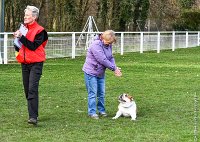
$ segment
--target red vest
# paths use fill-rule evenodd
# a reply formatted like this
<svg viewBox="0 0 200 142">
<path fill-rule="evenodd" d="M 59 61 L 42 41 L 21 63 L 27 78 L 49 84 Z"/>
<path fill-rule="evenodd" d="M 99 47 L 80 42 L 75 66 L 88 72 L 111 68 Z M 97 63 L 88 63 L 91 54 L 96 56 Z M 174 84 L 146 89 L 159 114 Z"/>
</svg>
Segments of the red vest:
<svg viewBox="0 0 200 142">
<path fill-rule="evenodd" d="M 45 53 L 45 49 L 44 49 L 46 45 L 47 41 L 47 40 L 45 41 L 34 51 L 28 49 L 28 48 L 23 45 L 22 46 L 19 51 L 19 53 L 16 57 L 17 61 L 20 63 L 30 64 L 31 63 L 42 62 L 46 60 Z M 26 38 L 30 41 L 34 42 L 35 36 L 40 33 L 40 32 L 44 30 L 45 29 L 36 22 L 35 22 L 32 24 L 27 26 L 28 30 L 27 35 L 26 33 Z"/>
</svg>

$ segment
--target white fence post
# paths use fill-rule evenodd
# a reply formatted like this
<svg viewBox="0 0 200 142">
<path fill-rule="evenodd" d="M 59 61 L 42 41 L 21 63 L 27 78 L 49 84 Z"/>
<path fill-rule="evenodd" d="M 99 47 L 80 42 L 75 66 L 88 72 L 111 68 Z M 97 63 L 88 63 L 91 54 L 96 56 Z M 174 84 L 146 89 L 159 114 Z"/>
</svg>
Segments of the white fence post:
<svg viewBox="0 0 200 142">
<path fill-rule="evenodd" d="M 2 52 L 1 51 L 2 47 L 1 49 L 1 42 L 2 44 L 1 39 L 0 37 L 0 64 L 3 64 L 2 59 L 2 55 L 1 57 Z M 0 36 L 1 38 L 1 34 Z"/>
<path fill-rule="evenodd" d="M 2 64 L 2 60 L 1 53 L 1 49 L 0 51 L 0 64 Z"/>
<path fill-rule="evenodd" d="M 7 53 L 8 45 L 7 47 L 8 38 L 8 34 L 4 33 L 4 64 L 7 64 L 8 62 Z"/>
<path fill-rule="evenodd" d="M 172 51 L 175 51 L 175 31 L 173 31 L 172 34 Z"/>
<path fill-rule="evenodd" d="M 198 38 L 197 41 L 198 39 L 197 45 L 200 46 L 200 32 L 198 32 Z"/>
<path fill-rule="evenodd" d="M 123 55 L 124 45 L 124 33 L 122 31 L 121 36 L 121 53 L 120 51 L 121 55 Z"/>
<path fill-rule="evenodd" d="M 157 53 L 160 53 L 160 32 L 158 32 L 157 37 Z"/>
<path fill-rule="evenodd" d="M 74 60 L 75 56 L 75 45 L 76 47 L 75 42 L 75 33 L 72 33 L 72 57 Z"/>
<path fill-rule="evenodd" d="M 188 46 L 188 31 L 186 31 L 186 49 Z"/>
<path fill-rule="evenodd" d="M 140 53 L 143 53 L 143 32 L 141 32 L 140 35 Z"/>
</svg>

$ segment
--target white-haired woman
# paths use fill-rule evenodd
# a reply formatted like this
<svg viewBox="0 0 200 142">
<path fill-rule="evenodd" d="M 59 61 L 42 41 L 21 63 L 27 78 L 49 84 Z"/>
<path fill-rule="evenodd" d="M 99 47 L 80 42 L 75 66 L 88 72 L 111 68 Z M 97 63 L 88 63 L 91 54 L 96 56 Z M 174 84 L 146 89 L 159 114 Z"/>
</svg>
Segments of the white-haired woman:
<svg viewBox="0 0 200 142">
<path fill-rule="evenodd" d="M 15 50 L 17 51 L 16 58 L 19 63 L 21 63 L 22 70 L 22 74 L 24 90 L 27 101 L 28 107 L 29 116 L 28 123 L 32 124 L 37 125 L 38 111 L 38 88 L 41 75 L 42 75 L 43 63 L 46 59 L 45 54 L 45 47 L 48 40 L 48 36 L 47 33 L 44 28 L 37 23 L 37 20 L 39 16 L 39 10 L 37 7 L 33 6 L 27 6 L 25 10 L 23 11 L 25 12 L 24 19 L 24 24 L 28 30 L 27 35 L 23 35 L 18 29 L 14 34 L 14 38 L 18 38 L 19 40 L 22 44 L 22 46 L 20 47 L 15 46 Z"/>
</svg>

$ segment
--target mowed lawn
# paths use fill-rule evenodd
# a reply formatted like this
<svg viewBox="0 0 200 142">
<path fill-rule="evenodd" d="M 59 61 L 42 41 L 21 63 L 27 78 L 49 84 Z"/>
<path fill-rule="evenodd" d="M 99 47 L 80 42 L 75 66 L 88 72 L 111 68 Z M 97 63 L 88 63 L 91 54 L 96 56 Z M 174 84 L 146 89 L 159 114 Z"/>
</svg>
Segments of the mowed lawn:
<svg viewBox="0 0 200 142">
<path fill-rule="evenodd" d="M 16 63 L 11 63 L 7 65 L 0 65 L 0 141 L 3 142 L 193 142 L 197 139 L 197 135 L 194 129 L 199 128 L 199 103 L 200 81 L 200 47 L 195 48 L 179 49 L 173 52 L 169 50 L 160 53 L 150 52 L 146 52 L 142 54 L 138 53 L 126 53 L 122 56 L 115 53 L 116 63 L 122 68 L 123 76 L 117 79 L 112 72 L 108 70 L 106 72 L 106 106 L 108 117 L 97 120 L 90 119 L 87 115 L 87 96 L 82 69 L 85 57 L 78 57 L 74 59 L 67 58 L 63 59 L 52 59 L 45 62 L 43 73 L 40 83 L 39 91 L 40 93 L 39 122 L 37 127 L 27 124 L 28 115 L 27 114 L 27 107 L 22 85 L 21 72 L 21 65 Z M 138 114 L 137 121 L 131 121 L 130 118 L 121 117 L 116 120 L 111 120 L 117 111 L 118 102 L 117 98 L 123 91 L 133 96 L 138 107 Z M 198 136 L 200 135 L 198 130 Z"/>
</svg>

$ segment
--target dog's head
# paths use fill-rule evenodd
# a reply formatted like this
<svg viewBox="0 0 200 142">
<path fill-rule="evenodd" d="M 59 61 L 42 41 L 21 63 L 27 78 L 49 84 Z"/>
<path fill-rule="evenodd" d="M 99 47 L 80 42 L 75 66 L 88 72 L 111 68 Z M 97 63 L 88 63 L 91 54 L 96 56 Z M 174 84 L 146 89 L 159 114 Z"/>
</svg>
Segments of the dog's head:
<svg viewBox="0 0 200 142">
<path fill-rule="evenodd" d="M 125 93 L 124 93 L 120 95 L 118 99 L 119 102 L 122 103 L 132 102 L 133 101 L 133 97 Z"/>
</svg>

